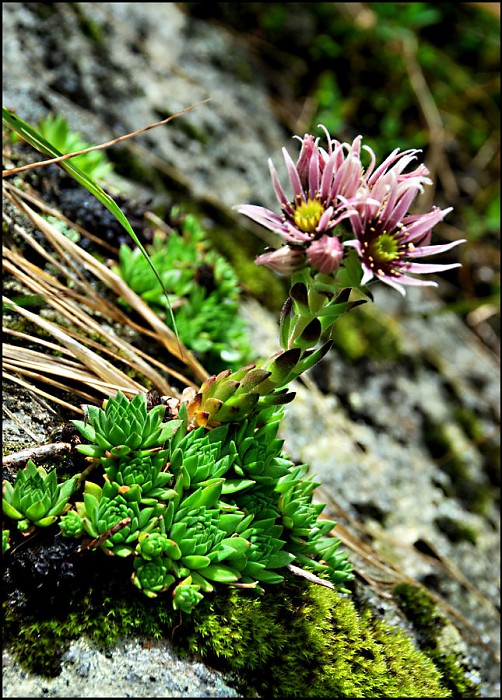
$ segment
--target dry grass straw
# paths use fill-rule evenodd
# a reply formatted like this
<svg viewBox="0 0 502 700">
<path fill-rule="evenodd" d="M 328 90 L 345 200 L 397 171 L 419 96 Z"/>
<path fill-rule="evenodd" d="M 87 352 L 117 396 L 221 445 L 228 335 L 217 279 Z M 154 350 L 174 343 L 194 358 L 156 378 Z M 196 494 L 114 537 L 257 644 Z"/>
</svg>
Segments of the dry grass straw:
<svg viewBox="0 0 502 700">
<path fill-rule="evenodd" d="M 4 183 L 4 197 L 42 233 L 48 246 L 41 246 L 26 229 L 4 212 L 4 219 L 48 264 L 44 269 L 28 261 L 15 245 L 3 244 L 3 265 L 5 272 L 15 277 L 23 287 L 42 298 L 45 306 L 41 313 L 34 313 L 5 297 L 3 304 L 41 331 L 44 338 L 7 327 L 2 328 L 5 334 L 22 341 L 23 345 L 3 343 L 3 376 L 74 411 L 81 412 L 79 408 L 55 395 L 39 389 L 38 382 L 66 391 L 87 401 L 96 400 L 95 395 L 107 397 L 119 389 L 129 396 L 146 390 L 140 378 L 164 395 L 177 396 L 179 392 L 172 387 L 167 377 L 172 377 L 187 386 L 195 386 L 206 378 L 207 373 L 190 351 L 181 345 L 175 335 L 141 298 L 132 291 L 119 276 L 65 236 L 27 203 L 26 198 L 42 212 L 50 214 L 73 226 L 66 217 L 49 208 L 33 194 L 27 195 L 12 185 Z M 188 376 L 136 347 L 113 330 L 117 325 L 123 330 L 146 337 L 155 355 L 178 360 L 186 367 Z M 135 323 L 114 301 L 120 297 L 146 322 L 147 328 Z M 96 291 L 92 278 L 105 285 L 113 293 L 110 301 Z M 41 350 L 29 348 L 25 345 L 40 346 Z M 49 334 L 57 343 L 45 340 Z"/>
</svg>

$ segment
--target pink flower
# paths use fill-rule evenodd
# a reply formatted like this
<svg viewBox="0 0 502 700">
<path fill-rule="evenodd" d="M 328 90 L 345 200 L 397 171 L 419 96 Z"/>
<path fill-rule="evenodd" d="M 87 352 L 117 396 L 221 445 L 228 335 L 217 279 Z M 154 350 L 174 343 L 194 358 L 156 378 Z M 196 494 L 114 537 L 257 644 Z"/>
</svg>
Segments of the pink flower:
<svg viewBox="0 0 502 700">
<path fill-rule="evenodd" d="M 276 169 L 269 159 L 269 167 L 275 192 L 281 208 L 280 215 L 264 207 L 253 205 L 238 205 L 236 210 L 281 236 L 286 243 L 307 247 L 314 240 L 328 232 L 332 232 L 339 222 L 348 217 L 351 210 L 350 205 L 362 183 L 362 166 L 359 158 L 361 137 L 357 137 L 351 146 L 328 139 L 328 151 L 318 147 L 319 139 L 314 139 L 313 135 L 307 134 L 300 140 L 302 145 L 296 165 L 284 147 L 283 154 L 289 178 L 292 196 L 288 197 L 282 187 Z"/>
<path fill-rule="evenodd" d="M 363 147 L 370 155 L 370 164 L 365 169 L 361 160 L 361 136 L 357 136 L 350 145 L 331 138 L 323 126 L 327 141 L 327 149 L 319 147 L 319 139 L 307 133 L 301 140 L 301 151 L 295 163 L 287 151 L 283 150 L 292 196 L 286 195 L 272 161 L 269 166 L 275 192 L 281 208 L 280 215 L 262 206 L 240 205 L 237 210 L 281 236 L 285 244 L 281 249 L 258 256 L 257 262 L 284 274 L 290 274 L 306 265 L 325 274 L 335 273 L 343 260 L 342 241 L 347 237 L 348 222 L 355 237 L 343 244 L 356 249 L 363 269 L 362 285 L 377 278 L 404 294 L 403 285 L 437 285 L 432 281 L 425 281 L 409 275 L 438 272 L 458 267 L 460 263 L 446 264 L 419 264 L 416 259 L 445 252 L 465 241 L 464 239 L 443 245 L 430 246 L 431 230 L 452 208 L 441 210 L 435 206 L 428 214 L 410 215 L 410 207 L 425 185 L 431 184 L 428 169 L 422 164 L 410 171 L 408 166 L 416 159 L 417 150 L 394 150 L 379 166 L 372 148 Z"/>
<path fill-rule="evenodd" d="M 345 242 L 344 245 L 354 247 L 359 255 L 364 273 L 360 284 L 365 284 L 373 278 L 379 279 L 405 295 L 403 285 L 437 286 L 437 282 L 418 279 L 408 275 L 440 272 L 458 267 L 461 263 L 445 264 L 423 264 L 415 262 L 416 259 L 445 252 L 465 241 L 465 239 L 442 245 L 429 245 L 432 229 L 452 208 L 441 210 L 434 206 L 431 212 L 420 215 L 405 215 L 410 201 L 416 193 L 416 185 L 400 189 L 394 177 L 394 185 L 387 193 L 387 197 L 383 202 L 379 202 L 368 196 L 367 201 L 360 204 L 359 211 L 350 215 L 351 225 L 356 238 Z"/>
</svg>

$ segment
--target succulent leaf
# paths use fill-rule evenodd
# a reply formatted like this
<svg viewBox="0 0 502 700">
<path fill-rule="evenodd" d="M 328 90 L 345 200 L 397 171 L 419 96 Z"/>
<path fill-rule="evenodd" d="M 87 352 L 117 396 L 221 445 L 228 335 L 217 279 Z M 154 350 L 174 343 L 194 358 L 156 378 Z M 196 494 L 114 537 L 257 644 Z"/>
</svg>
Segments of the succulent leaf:
<svg viewBox="0 0 502 700">
<path fill-rule="evenodd" d="M 53 515 L 51 516 L 46 516 L 34 521 L 34 525 L 41 527 L 47 527 L 53 524 L 57 521 L 57 516 Z"/>
<path fill-rule="evenodd" d="M 42 497 L 42 499 L 30 504 L 30 505 L 25 506 L 25 515 L 30 521 L 34 522 L 44 517 L 48 510 L 50 503 L 50 499 L 48 495 Z"/>
<path fill-rule="evenodd" d="M 207 579 L 197 572 L 191 572 L 190 576 L 191 576 L 193 583 L 199 586 L 199 589 L 206 593 L 210 593 L 210 592 L 214 591 L 214 586 Z"/>
<path fill-rule="evenodd" d="M 261 383 L 271 375 L 271 371 L 259 368 L 258 368 L 249 371 L 242 380 L 238 388 L 237 393 L 240 394 L 250 391 L 257 388 Z"/>
<path fill-rule="evenodd" d="M 211 559 L 207 556 L 203 555 L 188 555 L 181 558 L 182 564 L 190 569 L 203 569 L 211 563 Z"/>
<path fill-rule="evenodd" d="M 321 323 L 317 318 L 313 318 L 302 331 L 298 338 L 295 339 L 294 343 L 295 347 L 300 347 L 303 351 L 313 347 L 318 341 L 321 335 L 322 330 Z"/>
<path fill-rule="evenodd" d="M 302 314 L 309 311 L 309 305 L 308 290 L 306 286 L 303 282 L 295 282 L 290 289 L 289 294 L 298 310 L 299 313 Z"/>
<path fill-rule="evenodd" d="M 87 424 L 83 421 L 79 420 L 74 420 L 73 422 L 75 426 L 83 437 L 88 440 L 94 443 L 95 437 L 95 430 L 91 425 Z"/>
<path fill-rule="evenodd" d="M 287 350 L 289 346 L 289 341 L 291 325 L 293 320 L 293 317 L 291 313 L 292 309 L 292 298 L 288 296 L 282 307 L 279 320 L 279 339 L 282 350 Z"/>
<path fill-rule="evenodd" d="M 11 548 L 10 543 L 10 531 L 7 529 L 3 529 L 2 532 L 2 554 L 6 554 L 9 549 Z"/>
<path fill-rule="evenodd" d="M 24 515 L 19 511 L 15 508 L 4 498 L 2 500 L 2 507 L 4 515 L 14 520 L 19 520 L 23 519 Z"/>
<path fill-rule="evenodd" d="M 203 576 L 209 580 L 221 583 L 232 583 L 236 581 L 240 578 L 240 574 L 238 570 L 231 567 L 215 564 L 211 564 L 203 569 Z"/>
</svg>

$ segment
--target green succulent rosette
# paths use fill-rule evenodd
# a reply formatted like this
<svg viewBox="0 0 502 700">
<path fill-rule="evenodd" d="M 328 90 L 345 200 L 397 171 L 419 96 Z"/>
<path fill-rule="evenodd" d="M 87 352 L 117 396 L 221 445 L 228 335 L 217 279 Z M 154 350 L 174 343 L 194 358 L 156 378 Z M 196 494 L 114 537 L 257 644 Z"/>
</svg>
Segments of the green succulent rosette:
<svg viewBox="0 0 502 700">
<path fill-rule="evenodd" d="M 151 560 L 163 557 L 173 559 L 178 559 L 182 556 L 177 543 L 167 537 L 165 533 L 159 532 L 141 532 L 138 538 L 138 543 L 136 547 L 136 553 L 146 560 Z"/>
<path fill-rule="evenodd" d="M 259 426 L 258 416 L 243 422 L 236 427 L 233 438 L 237 451 L 237 456 L 234 463 L 234 470 L 240 476 L 252 479 L 259 487 L 260 492 L 265 493 L 268 487 L 273 488 L 279 479 L 287 474 L 292 462 L 286 458 L 282 457 L 283 440 L 276 438 L 281 418 L 284 416 L 282 406 L 273 416 L 269 423 Z"/>
<path fill-rule="evenodd" d="M 295 561 L 295 556 L 284 549 L 286 542 L 280 538 L 283 528 L 272 519 L 253 521 L 251 527 L 244 531 L 241 536 L 249 542 L 250 546 L 246 552 L 247 561 L 241 572 L 244 581 L 258 581 L 262 583 L 274 584 L 281 583 L 284 577 L 275 570 L 283 568 Z"/>
<path fill-rule="evenodd" d="M 262 488 L 264 487 L 256 487 L 236 496 L 234 500 L 239 509 L 246 515 L 251 514 L 253 518 L 257 521 L 263 520 L 268 521 L 280 521 L 280 516 L 277 505 L 278 496 L 272 487 Z"/>
<path fill-rule="evenodd" d="M 276 363 L 269 361 L 270 368 L 259 368 L 254 364 L 250 364 L 234 372 L 230 370 L 225 370 L 206 379 L 188 405 L 188 414 L 190 422 L 196 426 L 216 427 L 228 423 L 237 423 L 259 412 L 261 408 L 271 405 L 280 405 L 290 402 L 296 394 L 288 392 L 278 377 L 285 375 L 275 366 L 281 364 L 278 358 Z"/>
<path fill-rule="evenodd" d="M 103 487 L 91 482 L 86 482 L 83 497 L 83 501 L 76 504 L 77 513 L 82 518 L 85 530 L 91 537 L 98 541 L 98 546 L 105 552 L 123 557 L 130 555 L 135 549 L 138 538 L 142 532 L 150 532 L 155 528 L 165 507 L 162 503 L 155 506 L 145 506 L 140 503 L 141 493 L 138 486 L 127 490 L 119 491 L 112 485 L 106 482 Z"/>
<path fill-rule="evenodd" d="M 295 556 L 299 564 L 305 568 L 311 570 L 317 574 L 324 574 L 336 587 L 340 592 L 347 593 L 351 592 L 343 585 L 354 579 L 353 570 L 346 551 L 344 549 L 340 549 L 341 543 L 339 539 L 335 537 L 318 536 L 313 541 L 309 541 L 308 545 L 302 552 L 298 552 Z M 331 529 L 337 524 L 330 522 Z"/>
<path fill-rule="evenodd" d="M 237 477 L 233 468 L 238 457 L 235 443 L 228 425 L 219 427 L 209 431 L 201 427 L 186 433 L 180 428 L 170 443 L 170 468 L 177 479 L 178 486 L 185 491 L 206 485 L 215 480 L 224 478 L 222 482 L 222 495 L 229 495 L 245 489 L 254 484 L 253 479 Z"/>
<path fill-rule="evenodd" d="M 14 486 L 8 480 L 3 480 L 3 496 L 2 500 L 3 512 L 6 516 L 18 522 L 17 528 L 23 532 L 30 532 L 33 526 L 46 527 L 56 522 L 57 518 L 64 513 L 68 506 L 68 502 L 71 496 L 76 489 L 80 474 L 74 476 L 62 483 L 58 483 L 55 469 L 48 472 L 41 466 L 37 467 L 30 459 L 26 467 L 17 473 Z"/>
<path fill-rule="evenodd" d="M 315 350 L 309 346 L 316 344 L 321 330 L 321 324 L 315 319 L 303 333 L 307 350 L 297 346 L 281 351 L 270 357 L 248 365 L 234 372 L 225 370 L 206 379 L 188 404 L 189 421 L 195 426 L 215 427 L 228 423 L 237 423 L 260 413 L 269 406 L 280 406 L 288 403 L 294 399 L 296 393 L 288 391 L 288 386 L 291 382 L 320 361 L 332 346 L 331 339 Z M 315 333 L 311 334 L 310 330 L 315 324 Z"/>
<path fill-rule="evenodd" d="M 104 469 L 107 480 L 118 488 L 128 488 L 139 487 L 141 492 L 140 503 L 148 505 L 154 505 L 159 501 L 165 501 L 177 494 L 169 485 L 173 475 L 167 471 L 163 471 L 167 465 L 168 451 L 164 450 L 157 451 L 151 450 L 135 451 L 122 458 L 101 458 L 101 464 Z"/>
<path fill-rule="evenodd" d="M 290 469 L 287 475 L 280 478 L 275 489 L 279 495 L 278 508 L 283 525 L 288 532 L 292 542 L 301 542 L 307 537 L 311 536 L 313 532 L 324 530 L 328 527 L 326 523 L 322 524 L 317 520 L 324 508 L 324 504 L 312 504 L 312 496 L 315 489 L 319 484 L 307 476 L 308 465 L 299 465 Z"/>
<path fill-rule="evenodd" d="M 84 533 L 85 529 L 83 520 L 76 511 L 70 510 L 68 513 L 60 518 L 59 525 L 61 532 L 64 537 L 80 537 Z"/>
<path fill-rule="evenodd" d="M 194 487 L 210 478 L 221 478 L 230 468 L 235 448 L 230 453 L 226 439 L 228 432 L 228 426 L 224 426 L 208 431 L 201 427 L 186 434 L 180 442 L 171 449 L 170 458 L 170 468 L 175 476 L 179 475 L 184 468 L 187 478 L 184 488 Z"/>
<path fill-rule="evenodd" d="M 132 583 L 144 593 L 147 597 L 154 598 L 168 589 L 175 582 L 175 578 L 170 572 L 169 567 L 169 563 L 164 562 L 162 558 L 158 557 L 151 560 L 146 560 L 141 557 L 138 557 L 134 560 L 133 571 L 131 578 Z"/>
<path fill-rule="evenodd" d="M 193 583 L 199 586 L 203 592 L 213 591 L 213 582 L 230 583 L 237 581 L 240 577 L 240 569 L 247 561 L 241 554 L 249 547 L 249 543 L 238 535 L 239 531 L 248 525 L 251 518 L 247 518 L 234 506 L 224 503 L 220 504 L 223 479 L 216 479 L 206 487 L 200 487 L 183 499 L 182 495 L 178 503 L 170 502 L 164 514 L 162 528 L 170 540 L 176 542 L 179 548 L 180 556 L 172 565 L 177 579 L 183 579 L 192 576 Z"/>
<path fill-rule="evenodd" d="M 123 457 L 135 450 L 145 450 L 163 446 L 179 425 L 176 421 L 164 423 L 165 406 L 159 405 L 148 411 L 146 394 L 138 393 L 131 401 L 119 390 L 116 396 L 111 398 L 104 402 L 104 409 L 89 405 L 84 406 L 86 421 L 76 420 L 72 421 L 83 437 L 94 443 L 90 445 L 79 445 L 77 449 L 83 454 L 97 458 L 105 456 L 116 457 Z"/>
<path fill-rule="evenodd" d="M 300 565 L 317 573 L 324 573 L 340 591 L 349 592 L 343 584 L 353 579 L 352 568 L 344 550 L 338 551 L 341 544 L 339 539 L 327 536 L 337 524 L 333 521 L 319 517 L 324 509 L 324 504 L 313 504 L 312 499 L 314 490 L 319 484 L 307 475 L 308 465 L 300 465 L 291 468 L 289 473 L 280 479 L 275 489 L 279 496 L 277 506 L 284 529 L 283 535 L 287 541 L 286 548 L 293 554 Z"/>
<path fill-rule="evenodd" d="M 180 610 L 188 614 L 190 614 L 195 606 L 202 600 L 204 594 L 200 593 L 200 586 L 192 583 L 192 577 L 189 576 L 178 584 L 175 588 L 172 594 L 172 602 L 174 610 Z"/>
<path fill-rule="evenodd" d="M 167 324 L 171 324 L 168 304 L 172 305 L 177 332 L 184 345 L 197 355 L 212 373 L 227 367 L 237 368 L 248 360 L 251 353 L 250 341 L 244 320 L 239 315 L 241 293 L 237 276 L 227 260 L 209 247 L 207 238 L 197 221 L 192 215 L 184 215 L 180 232 L 173 230 L 167 237 L 157 232 L 147 250 L 151 260 L 163 283 L 163 288 L 139 248 L 132 249 L 123 243 L 119 251 L 119 265 L 113 268 L 124 280 L 130 288 L 140 295 Z"/>
</svg>

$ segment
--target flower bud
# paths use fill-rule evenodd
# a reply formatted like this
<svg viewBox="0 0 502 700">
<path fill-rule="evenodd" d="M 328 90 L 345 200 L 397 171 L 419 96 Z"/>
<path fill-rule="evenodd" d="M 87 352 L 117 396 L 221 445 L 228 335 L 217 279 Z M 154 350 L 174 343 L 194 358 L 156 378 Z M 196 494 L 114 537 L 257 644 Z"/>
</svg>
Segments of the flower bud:
<svg viewBox="0 0 502 700">
<path fill-rule="evenodd" d="M 309 265 L 323 274 L 330 274 L 337 271 L 340 265 L 343 255 L 343 248 L 338 238 L 326 235 L 324 235 L 320 238 L 313 241 L 307 250 L 307 260 Z"/>
<path fill-rule="evenodd" d="M 273 251 L 267 252 L 257 257 L 254 262 L 258 265 L 264 265 L 270 268 L 276 272 L 285 275 L 289 275 L 304 267 L 305 263 L 305 255 L 303 250 L 286 245 Z"/>
</svg>

